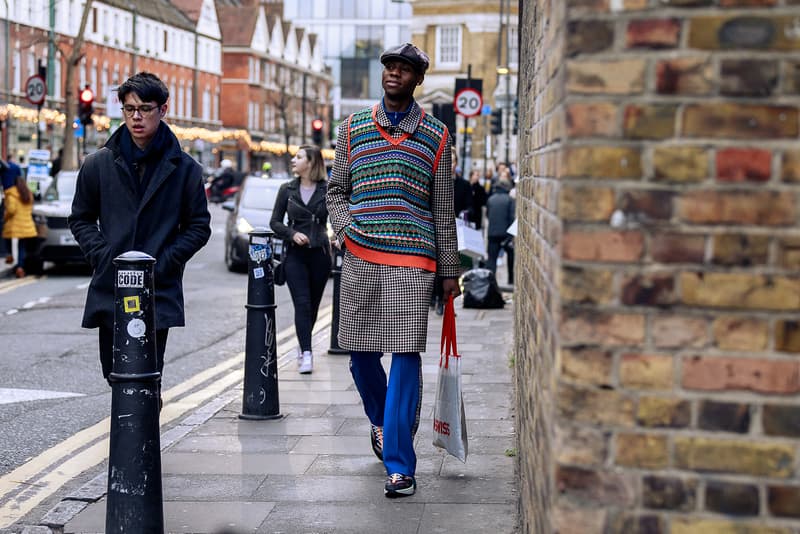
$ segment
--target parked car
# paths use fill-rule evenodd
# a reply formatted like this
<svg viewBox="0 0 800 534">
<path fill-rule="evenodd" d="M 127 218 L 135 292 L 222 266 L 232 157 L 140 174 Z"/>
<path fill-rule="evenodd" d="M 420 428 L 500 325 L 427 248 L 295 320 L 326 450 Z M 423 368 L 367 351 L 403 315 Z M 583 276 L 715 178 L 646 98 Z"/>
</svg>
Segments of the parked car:
<svg viewBox="0 0 800 534">
<path fill-rule="evenodd" d="M 249 232 L 256 227 L 268 227 L 279 188 L 287 179 L 268 178 L 256 175 L 248 175 L 242 183 L 241 189 L 234 200 L 227 201 L 222 204 L 222 208 L 230 212 L 226 221 L 225 242 L 225 262 L 228 269 L 233 272 L 245 272 L 247 267 L 249 244 Z M 279 257 L 282 243 L 274 240 L 275 256 Z"/>
<path fill-rule="evenodd" d="M 38 242 L 35 250 L 31 251 L 26 259 L 27 269 L 33 273 L 41 272 L 45 261 L 52 262 L 57 264 L 68 263 L 87 263 L 82 252 L 68 227 L 67 220 L 71 210 L 72 200 L 74 196 L 78 171 L 60 171 L 43 193 L 43 198 L 41 202 L 35 202 L 33 209 L 33 217 L 38 233 Z"/>
</svg>

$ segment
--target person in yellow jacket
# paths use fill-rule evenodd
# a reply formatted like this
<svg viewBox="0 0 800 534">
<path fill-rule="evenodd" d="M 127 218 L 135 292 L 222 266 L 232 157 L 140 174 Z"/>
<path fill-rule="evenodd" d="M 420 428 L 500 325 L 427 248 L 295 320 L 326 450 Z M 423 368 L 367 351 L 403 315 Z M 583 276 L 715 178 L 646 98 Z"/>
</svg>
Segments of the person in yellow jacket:
<svg viewBox="0 0 800 534">
<path fill-rule="evenodd" d="M 4 191 L 5 199 L 5 210 L 2 237 L 6 239 L 18 239 L 18 251 L 16 265 L 14 271 L 16 276 L 20 278 L 25 276 L 24 264 L 26 247 L 31 243 L 31 239 L 36 237 L 37 233 L 32 214 L 33 202 L 33 196 L 23 176 L 18 176 L 14 185 Z"/>
</svg>

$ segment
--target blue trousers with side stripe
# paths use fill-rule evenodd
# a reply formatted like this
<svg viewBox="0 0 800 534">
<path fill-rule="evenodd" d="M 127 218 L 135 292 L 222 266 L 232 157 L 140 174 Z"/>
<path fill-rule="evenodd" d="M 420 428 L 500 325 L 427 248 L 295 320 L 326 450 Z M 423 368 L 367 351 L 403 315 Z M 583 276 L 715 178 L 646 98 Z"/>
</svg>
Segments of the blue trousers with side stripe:
<svg viewBox="0 0 800 534">
<path fill-rule="evenodd" d="M 419 353 L 393 353 L 388 380 L 380 360 L 383 354 L 379 352 L 351 352 L 350 368 L 354 381 L 362 400 L 366 414 L 372 424 L 383 427 L 384 438 L 383 447 L 383 459 L 387 474 L 398 473 L 413 477 L 416 469 L 416 456 L 413 443 L 419 420 L 422 384 L 421 371 L 421 358 Z"/>
</svg>

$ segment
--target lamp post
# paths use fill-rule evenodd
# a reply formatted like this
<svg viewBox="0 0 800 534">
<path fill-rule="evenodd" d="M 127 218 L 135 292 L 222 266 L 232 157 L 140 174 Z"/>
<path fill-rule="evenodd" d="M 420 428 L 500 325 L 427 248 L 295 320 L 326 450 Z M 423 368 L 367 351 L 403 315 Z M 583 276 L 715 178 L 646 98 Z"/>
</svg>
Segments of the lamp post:
<svg viewBox="0 0 800 534">
<path fill-rule="evenodd" d="M 7 103 L 10 102 L 10 80 L 11 76 L 10 49 L 10 14 L 8 0 L 3 0 L 5 7 L 4 31 L 5 35 L 5 49 L 4 53 L 5 59 L 5 99 Z M 9 121 L 10 116 L 7 113 L 3 135 L 2 157 L 7 159 L 8 149 Z"/>
</svg>

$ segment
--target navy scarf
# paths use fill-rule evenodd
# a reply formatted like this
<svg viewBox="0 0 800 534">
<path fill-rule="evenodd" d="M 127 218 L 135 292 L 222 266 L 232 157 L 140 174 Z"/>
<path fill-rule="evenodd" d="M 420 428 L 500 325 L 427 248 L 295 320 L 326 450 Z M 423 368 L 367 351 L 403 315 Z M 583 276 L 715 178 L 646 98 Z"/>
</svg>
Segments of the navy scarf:
<svg viewBox="0 0 800 534">
<path fill-rule="evenodd" d="M 162 120 L 151 142 L 144 149 L 140 149 L 134 142 L 126 126 L 121 134 L 120 145 L 121 153 L 132 175 L 137 179 L 139 196 L 141 198 L 146 190 L 149 182 L 168 144 L 169 128 Z"/>
</svg>

